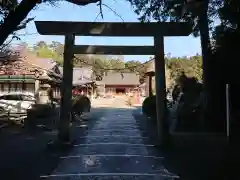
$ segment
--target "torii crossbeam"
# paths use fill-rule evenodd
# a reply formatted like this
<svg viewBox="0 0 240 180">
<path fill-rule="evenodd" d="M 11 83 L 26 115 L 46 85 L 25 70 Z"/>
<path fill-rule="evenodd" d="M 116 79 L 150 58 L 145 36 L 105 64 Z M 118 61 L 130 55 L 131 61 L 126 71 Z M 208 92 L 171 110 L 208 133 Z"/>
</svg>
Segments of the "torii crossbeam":
<svg viewBox="0 0 240 180">
<path fill-rule="evenodd" d="M 74 54 L 93 54 L 136 55 L 154 55 L 155 57 L 156 90 L 157 118 L 157 126 L 159 141 L 160 145 L 164 142 L 165 136 L 168 130 L 164 121 L 166 104 L 165 103 L 166 94 L 165 83 L 165 73 L 164 50 L 164 36 L 188 36 L 192 30 L 191 24 L 182 22 L 181 23 L 169 22 L 156 23 L 158 22 L 147 23 L 129 22 L 125 23 L 113 22 L 109 23 L 89 22 L 74 22 L 52 21 L 35 21 L 37 31 L 42 35 L 61 35 L 65 36 L 64 55 L 63 80 L 61 92 L 62 92 L 61 103 L 61 109 L 59 131 L 59 137 L 60 141 L 66 142 L 70 141 L 70 127 L 69 129 L 70 121 L 71 106 L 72 90 L 72 82 L 73 60 Z M 154 46 L 101 46 L 79 45 L 74 45 L 75 36 L 128 36 L 138 37 L 149 36 L 154 38 Z"/>
</svg>

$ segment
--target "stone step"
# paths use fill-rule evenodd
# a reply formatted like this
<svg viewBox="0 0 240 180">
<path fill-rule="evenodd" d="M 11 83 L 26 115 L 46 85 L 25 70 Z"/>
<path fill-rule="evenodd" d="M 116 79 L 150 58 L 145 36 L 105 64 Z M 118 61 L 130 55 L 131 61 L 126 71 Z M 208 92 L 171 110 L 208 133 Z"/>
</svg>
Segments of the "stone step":
<svg viewBox="0 0 240 180">
<path fill-rule="evenodd" d="M 99 126 L 103 126 L 109 128 L 109 126 L 128 126 L 137 127 L 141 124 L 140 123 L 132 122 L 127 121 L 129 122 L 123 122 L 109 121 L 111 122 L 107 121 L 109 122 L 102 122 L 95 123 L 95 126 L 98 127 Z M 106 123 L 107 125 L 104 124 Z"/>
<path fill-rule="evenodd" d="M 161 174 L 166 174 L 166 171 L 163 165 L 163 158 L 161 157 L 145 156 L 107 156 L 101 155 L 103 156 L 94 155 L 88 156 L 84 155 L 86 156 L 70 156 L 64 157 L 64 160 L 52 174 L 76 174 L 83 173 L 91 175 L 91 173 L 116 173 L 114 174 L 121 173 L 137 173 L 142 174 L 140 173 Z"/>
<path fill-rule="evenodd" d="M 173 180 L 179 177 L 170 173 L 164 168 L 162 155 L 156 148 L 153 141 L 148 138 L 149 134 L 145 129 L 149 129 L 142 125 L 142 121 L 136 121 L 132 115 L 132 111 L 106 108 L 102 108 L 103 112 L 97 119 L 96 121 L 89 121 L 84 132 L 77 136 L 75 143 L 71 151 L 67 156 L 61 157 L 61 162 L 57 168 L 53 172 L 50 176 L 42 176 L 42 178 L 46 178 L 50 180 L 127 180 Z M 78 129 L 82 128 L 80 125 Z"/>
<path fill-rule="evenodd" d="M 107 129 L 103 130 L 92 130 L 86 131 L 85 130 L 84 135 L 95 136 L 114 135 L 112 136 L 117 135 L 121 135 L 134 136 L 138 136 L 142 133 L 143 133 L 142 131 L 138 130 L 132 130 L 116 129 Z"/>
<path fill-rule="evenodd" d="M 153 174 L 135 173 L 121 173 L 123 174 L 115 173 L 98 173 L 86 174 L 80 173 L 78 174 L 57 174 L 49 176 L 42 176 L 43 179 L 47 178 L 49 180 L 175 180 L 179 178 L 180 177 L 172 175 L 164 174 Z"/>
<path fill-rule="evenodd" d="M 99 143 L 122 143 L 139 144 L 151 144 L 154 142 L 152 141 L 148 137 L 132 136 L 87 136 L 85 137 L 80 137 L 75 141 L 78 143 L 84 144 Z"/>
<path fill-rule="evenodd" d="M 140 128 L 136 125 L 129 124 L 123 125 L 125 124 L 121 125 L 116 124 L 112 124 L 108 126 L 104 125 L 95 125 L 93 129 L 91 130 L 99 130 L 104 129 L 102 130 L 111 129 L 117 129 L 132 130 L 137 130 Z"/>
<path fill-rule="evenodd" d="M 133 155 L 145 155 L 158 156 L 159 154 L 155 147 L 153 146 L 147 146 L 143 144 L 135 144 L 113 143 L 112 144 L 108 143 L 105 144 L 101 143 L 94 143 L 96 144 L 91 144 L 79 145 L 75 146 L 69 155 L 73 155 L 71 156 L 78 155 L 84 155 L 82 154 L 89 155 L 104 154 L 109 155 L 107 154 L 126 155 L 126 154 Z"/>
</svg>

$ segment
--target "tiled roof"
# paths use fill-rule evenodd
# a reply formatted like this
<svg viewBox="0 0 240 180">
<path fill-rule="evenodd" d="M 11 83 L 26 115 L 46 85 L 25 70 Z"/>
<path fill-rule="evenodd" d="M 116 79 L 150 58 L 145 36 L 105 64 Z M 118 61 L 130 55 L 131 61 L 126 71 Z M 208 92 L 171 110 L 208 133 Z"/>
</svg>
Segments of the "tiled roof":
<svg viewBox="0 0 240 180">
<path fill-rule="evenodd" d="M 156 61 L 152 60 L 148 62 L 147 65 L 147 72 L 155 72 L 155 62 Z"/>
<path fill-rule="evenodd" d="M 11 58 L 7 57 L 6 58 L 2 57 L 0 60 L 0 75 L 7 74 L 16 75 L 31 74 L 35 74 L 36 71 L 40 73 L 40 74 L 44 74 L 47 71 L 51 70 L 56 64 L 52 59 L 47 59 L 39 58 L 35 55 L 30 53 L 25 52 L 21 52 L 19 55 L 15 55 L 10 57 Z"/>
<path fill-rule="evenodd" d="M 53 68 L 57 63 L 52 59 L 48 58 L 41 58 L 37 57 L 37 55 L 30 53 L 25 50 L 21 51 L 20 54 L 21 60 L 27 64 L 32 64 L 30 65 L 35 66 L 41 68 L 43 70 L 49 70 Z"/>
<path fill-rule="evenodd" d="M 93 72 L 91 68 L 86 67 L 82 67 L 80 68 L 77 67 L 73 68 L 73 84 L 78 85 L 80 85 L 92 82 L 92 78 Z M 62 75 L 63 72 L 63 68 L 62 67 L 59 68 Z"/>
<path fill-rule="evenodd" d="M 134 73 L 128 73 L 112 72 L 108 72 L 108 74 L 107 72 L 103 78 L 102 82 L 103 82 L 108 85 L 140 85 L 139 79 L 139 75 L 138 75 Z"/>
<path fill-rule="evenodd" d="M 37 70 L 37 68 L 28 64 L 25 64 L 22 60 L 18 59 L 20 60 L 12 61 L 1 61 L 0 64 L 0 75 L 6 74 L 11 75 L 16 75 L 31 74 L 35 74 L 35 73 Z"/>
</svg>

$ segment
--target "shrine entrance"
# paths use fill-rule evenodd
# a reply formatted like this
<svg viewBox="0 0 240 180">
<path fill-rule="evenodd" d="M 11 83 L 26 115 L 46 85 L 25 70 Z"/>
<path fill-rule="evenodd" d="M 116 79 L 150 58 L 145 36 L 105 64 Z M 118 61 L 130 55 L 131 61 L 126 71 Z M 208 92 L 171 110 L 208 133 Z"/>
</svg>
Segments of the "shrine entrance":
<svg viewBox="0 0 240 180">
<path fill-rule="evenodd" d="M 39 34 L 44 35 L 58 35 L 65 36 L 64 53 L 63 81 L 61 91 L 61 108 L 60 112 L 59 139 L 62 142 L 70 142 L 70 117 L 72 104 L 71 103 L 72 94 L 73 62 L 74 54 L 97 54 L 120 55 L 154 55 L 155 57 L 156 94 L 157 122 L 157 130 L 160 144 L 162 144 L 167 137 L 168 129 L 165 120 L 165 106 L 166 108 L 165 100 L 166 96 L 165 79 L 164 45 L 164 36 L 188 36 L 191 32 L 192 28 L 190 24 L 181 22 L 182 23 L 171 22 L 155 23 L 121 23 L 115 22 L 111 23 L 85 22 L 36 21 L 35 20 L 36 27 Z M 105 36 L 150 37 L 154 37 L 154 46 L 107 46 L 77 45 L 74 44 L 75 36 Z"/>
</svg>

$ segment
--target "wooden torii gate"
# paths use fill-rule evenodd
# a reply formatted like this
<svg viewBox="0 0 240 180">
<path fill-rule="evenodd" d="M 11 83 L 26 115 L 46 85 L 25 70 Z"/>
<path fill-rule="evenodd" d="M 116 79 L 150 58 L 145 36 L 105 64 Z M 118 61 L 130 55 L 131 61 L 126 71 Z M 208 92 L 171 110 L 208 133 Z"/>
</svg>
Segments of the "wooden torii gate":
<svg viewBox="0 0 240 180">
<path fill-rule="evenodd" d="M 71 109 L 72 87 L 72 80 L 73 62 L 74 54 L 101 54 L 124 55 L 154 55 L 155 57 L 156 90 L 157 118 L 157 126 L 159 141 L 161 145 L 164 141 L 165 134 L 168 130 L 164 121 L 165 111 L 165 99 L 166 97 L 165 80 L 164 44 L 164 36 L 188 36 L 191 32 L 192 28 L 190 24 L 186 23 L 165 22 L 159 23 L 155 22 L 151 23 L 122 23 L 114 22 L 110 23 L 100 22 L 73 22 L 51 21 L 35 21 L 36 27 L 39 34 L 44 35 L 58 35 L 65 36 L 64 55 L 63 80 L 61 92 L 62 93 L 61 100 L 60 120 L 59 129 L 59 140 L 62 142 L 70 142 L 70 115 Z M 113 36 L 138 37 L 149 36 L 154 38 L 154 46 L 102 46 L 80 45 L 74 45 L 75 36 Z"/>
</svg>

